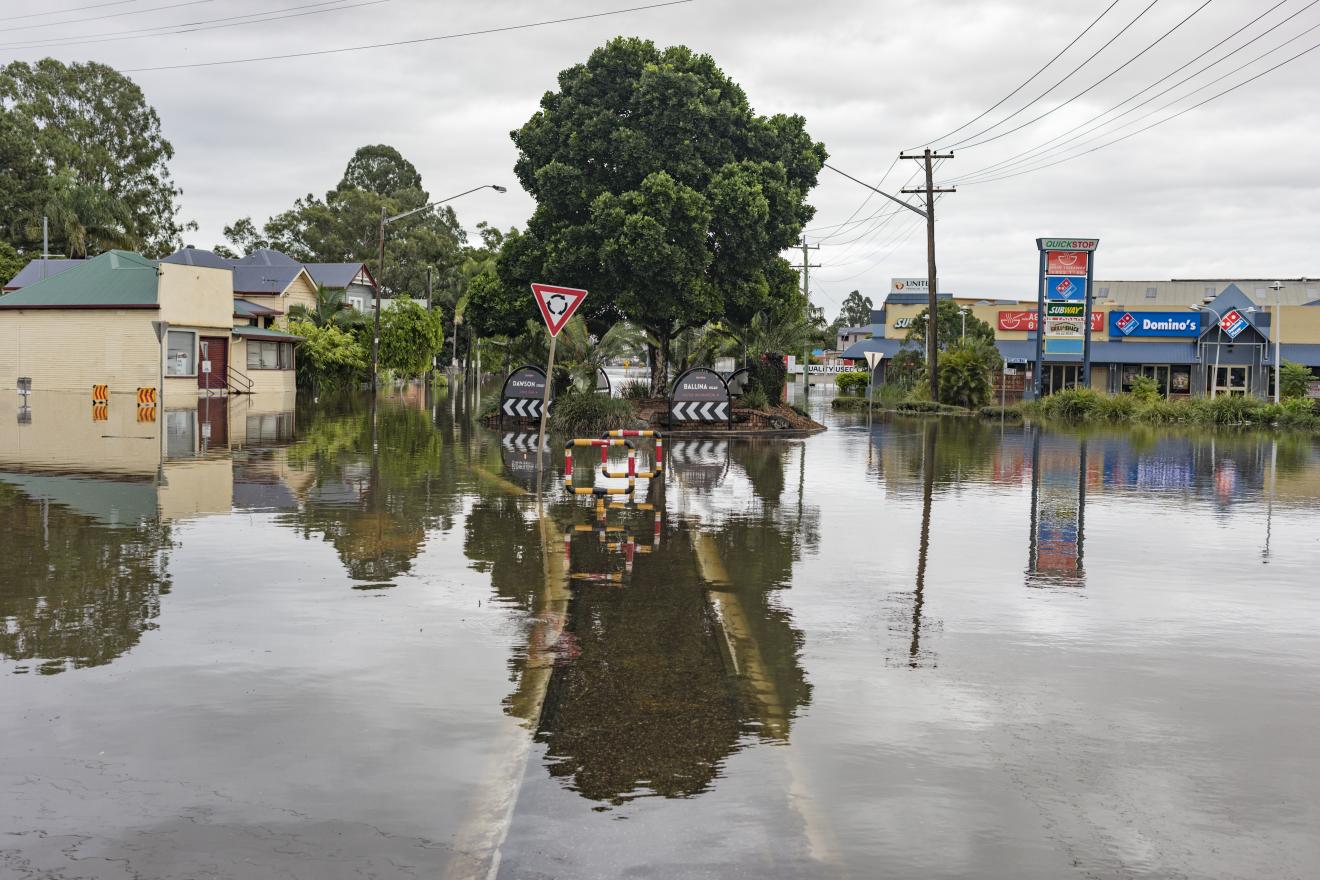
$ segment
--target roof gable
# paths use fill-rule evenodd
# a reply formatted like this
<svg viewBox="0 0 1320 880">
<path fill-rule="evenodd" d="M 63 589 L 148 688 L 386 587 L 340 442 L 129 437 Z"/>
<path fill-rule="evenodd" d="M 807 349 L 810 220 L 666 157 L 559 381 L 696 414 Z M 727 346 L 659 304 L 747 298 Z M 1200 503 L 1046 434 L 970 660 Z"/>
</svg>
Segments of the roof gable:
<svg viewBox="0 0 1320 880">
<path fill-rule="evenodd" d="M 161 262 L 190 265 L 199 267 L 227 269 L 232 268 L 235 261 L 222 257 L 208 250 L 188 246 L 178 250 L 164 258 Z"/>
<path fill-rule="evenodd" d="M 0 299 L 0 308 L 153 308 L 157 307 L 158 263 L 128 251 L 113 250 L 68 268 L 60 273 L 26 286 Z"/>
</svg>

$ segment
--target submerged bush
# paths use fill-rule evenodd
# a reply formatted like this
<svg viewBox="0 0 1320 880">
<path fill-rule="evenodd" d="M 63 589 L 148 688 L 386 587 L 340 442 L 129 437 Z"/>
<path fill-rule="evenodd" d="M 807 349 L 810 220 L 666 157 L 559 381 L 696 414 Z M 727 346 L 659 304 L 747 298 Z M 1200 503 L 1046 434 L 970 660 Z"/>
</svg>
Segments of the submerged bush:
<svg viewBox="0 0 1320 880">
<path fill-rule="evenodd" d="M 641 379 L 634 379 L 626 381 L 621 387 L 620 392 L 621 397 L 629 400 L 646 399 L 650 397 L 650 385 L 649 381 Z"/>
<path fill-rule="evenodd" d="M 595 436 L 609 430 L 633 427 L 638 420 L 632 403 L 628 400 L 591 392 L 569 391 L 554 401 L 550 419 L 551 427 L 558 433 L 574 436 Z"/>
<path fill-rule="evenodd" d="M 837 374 L 835 380 L 839 392 L 852 395 L 863 395 L 869 382 L 868 372 L 864 371 L 850 371 Z"/>
</svg>

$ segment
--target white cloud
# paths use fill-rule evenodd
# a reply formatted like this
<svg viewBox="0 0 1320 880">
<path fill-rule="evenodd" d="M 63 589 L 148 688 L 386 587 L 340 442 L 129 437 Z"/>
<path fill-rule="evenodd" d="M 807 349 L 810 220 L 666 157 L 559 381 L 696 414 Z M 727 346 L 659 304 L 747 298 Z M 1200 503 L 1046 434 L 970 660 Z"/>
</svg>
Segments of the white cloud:
<svg viewBox="0 0 1320 880">
<path fill-rule="evenodd" d="M 525 122 L 557 75 L 616 33 L 634 34 L 711 53 L 761 112 L 800 112 L 839 166 L 874 181 L 899 151 L 965 123 L 1012 89 L 1072 38 L 1103 7 L 1087 0 L 1063 0 L 1045 5 L 1020 0 L 942 0 L 923 3 L 695 0 L 692 4 L 589 21 L 386 49 L 242 65 L 135 73 L 176 148 L 174 174 L 185 191 L 184 214 L 202 226 L 192 239 L 203 246 L 219 241 L 223 224 L 247 214 L 261 221 L 300 195 L 330 189 L 355 147 L 376 141 L 395 145 L 420 168 L 431 194 L 440 196 L 490 181 L 512 186 L 506 197 L 485 191 L 454 205 L 466 227 L 484 218 L 502 226 L 524 223 L 533 202 L 516 187 L 509 131 Z M 1012 296 L 1031 289 L 1036 265 L 1033 238 L 1044 233 L 1100 235 L 1099 274 L 1108 278 L 1320 274 L 1318 174 L 1313 160 L 1320 64 L 1318 51 L 1218 101 L 1114 147 L 1039 173 L 962 189 L 940 203 L 940 274 L 946 290 Z M 93 58 L 123 68 L 287 53 L 493 27 L 618 8 L 623 3 L 510 0 L 482 5 L 393 0 L 377 5 L 250 26 L 44 51 L 10 51 L 13 58 L 34 59 L 49 51 L 66 60 Z M 1059 134 L 1166 74 L 1262 12 L 1265 6 L 1239 0 L 1209 6 L 1159 46 L 1062 112 L 990 145 L 960 151 L 942 175 L 967 174 Z M 831 313 L 854 286 L 879 300 L 890 276 L 924 273 L 924 237 L 919 229 L 899 243 L 907 217 L 876 235 L 844 246 L 855 234 L 841 234 L 820 251 L 815 296 Z M 259 0 L 236 0 L 6 35 L 6 39 L 110 32 L 270 9 Z M 1054 94 L 1068 98 L 1135 53 L 1199 4 L 1163 2 Z M 1122 0 L 1086 40 L 999 112 L 1055 81 L 1143 8 L 1146 0 Z M 813 226 L 843 222 L 866 194 L 857 185 L 825 171 L 812 199 L 819 212 Z M 1308 10 L 1210 75 L 1235 67 L 1320 21 L 1320 10 Z M 1320 42 L 1318 30 L 1289 45 L 1276 60 Z M 1200 98 L 1266 67 L 1269 61 L 1244 69 Z M 21 0 L 14 14 L 45 11 L 43 0 Z M 896 188 L 914 166 L 902 162 L 886 184 Z M 1264 29 L 1262 23 L 1209 57 L 1215 57 Z M 1302 0 L 1290 0 L 1267 24 L 1302 7 Z"/>
</svg>

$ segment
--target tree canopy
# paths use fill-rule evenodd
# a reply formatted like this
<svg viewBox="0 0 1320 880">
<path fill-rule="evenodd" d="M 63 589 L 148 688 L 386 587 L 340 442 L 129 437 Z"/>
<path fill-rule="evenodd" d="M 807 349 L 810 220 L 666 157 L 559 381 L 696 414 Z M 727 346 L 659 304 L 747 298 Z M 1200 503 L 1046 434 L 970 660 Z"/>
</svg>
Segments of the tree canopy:
<svg viewBox="0 0 1320 880">
<path fill-rule="evenodd" d="M 871 298 L 865 297 L 857 290 L 852 290 L 843 302 L 839 316 L 840 326 L 859 327 L 870 325 L 873 306 Z"/>
<path fill-rule="evenodd" d="M 0 69 L 0 217 L 4 218 L 3 236 L 25 252 L 40 248 L 42 216 L 50 217 L 51 251 L 81 257 L 115 247 L 128 247 L 155 256 L 176 249 L 185 227 L 178 218 L 179 189 L 174 183 L 167 166 L 175 151 L 162 132 L 159 118 L 136 83 L 109 67 L 95 62 L 67 64 L 48 57 L 35 63 L 13 62 Z"/>
<path fill-rule="evenodd" d="M 292 207 L 270 218 L 259 230 L 250 217 L 241 218 L 223 229 L 229 245 L 215 248 L 220 253 L 239 255 L 261 247 L 273 247 L 302 262 L 365 262 L 377 270 L 380 211 L 391 215 L 426 205 L 430 199 L 417 169 L 394 148 L 386 145 L 361 146 L 351 157 L 338 184 L 321 199 L 310 193 L 296 200 Z M 386 263 L 383 273 L 376 272 L 377 280 L 390 295 L 404 293 L 420 298 L 426 294 L 428 267 L 434 279 L 459 262 L 465 236 L 451 207 L 441 206 L 390 225 L 386 232 Z"/>
<path fill-rule="evenodd" d="M 963 336 L 963 315 L 958 304 L 950 300 L 938 300 L 936 313 L 937 333 L 940 350 L 946 350 L 960 342 Z M 994 331 L 990 324 L 977 317 L 969 310 L 966 316 L 966 342 L 981 341 L 994 345 Z M 912 326 L 905 338 L 905 342 L 918 343 L 924 352 L 929 310 L 923 309 L 914 319 Z"/>
<path fill-rule="evenodd" d="M 756 116 L 744 92 L 709 57 L 681 46 L 660 49 L 648 40 L 618 37 L 595 51 L 586 62 L 562 71 L 558 90 L 544 94 L 540 108 L 512 137 L 519 154 L 514 173 L 538 203 L 525 233 L 506 240 L 498 264 L 499 284 L 484 287 L 479 305 L 508 315 L 507 332 L 517 332 L 517 320 L 536 316 L 526 286 L 532 280 L 589 288 L 584 316 L 595 333 L 623 317 L 642 327 L 653 339 L 653 386 L 664 382 L 668 344 L 680 331 L 720 318 L 745 327 L 761 311 L 797 292 L 796 274 L 779 253 L 792 245 L 815 210 L 805 201 L 826 156 L 824 146 L 810 139 L 801 116 Z M 501 296 L 519 298 L 502 309 L 494 300 Z"/>
</svg>

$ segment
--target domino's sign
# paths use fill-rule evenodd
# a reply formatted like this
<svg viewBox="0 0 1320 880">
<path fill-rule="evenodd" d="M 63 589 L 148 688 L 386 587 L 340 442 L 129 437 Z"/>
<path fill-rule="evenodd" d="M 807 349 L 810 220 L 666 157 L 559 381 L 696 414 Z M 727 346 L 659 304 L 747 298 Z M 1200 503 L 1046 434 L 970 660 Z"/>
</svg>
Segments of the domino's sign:
<svg viewBox="0 0 1320 880">
<path fill-rule="evenodd" d="M 1110 311 L 1109 330 L 1111 337 L 1199 337 L 1202 329 L 1200 313 L 1181 314 L 1174 312 L 1154 312 Z"/>
</svg>

